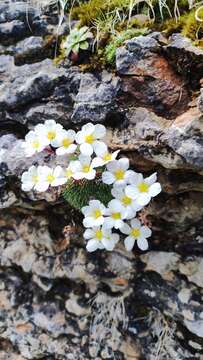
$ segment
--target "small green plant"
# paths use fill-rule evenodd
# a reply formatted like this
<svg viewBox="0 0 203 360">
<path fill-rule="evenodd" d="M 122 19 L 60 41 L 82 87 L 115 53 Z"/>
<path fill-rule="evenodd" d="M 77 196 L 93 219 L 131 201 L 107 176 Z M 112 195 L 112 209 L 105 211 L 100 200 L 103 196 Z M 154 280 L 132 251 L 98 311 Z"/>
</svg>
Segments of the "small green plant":
<svg viewBox="0 0 203 360">
<path fill-rule="evenodd" d="M 190 39 L 195 41 L 196 40 L 200 39 L 200 41 L 203 37 L 203 10 L 202 8 L 202 12 L 200 8 L 198 14 L 199 18 L 202 17 L 202 21 L 197 20 L 196 18 L 196 14 L 197 12 L 194 10 L 191 11 L 188 16 L 186 16 L 184 24 L 182 31 L 183 35 L 190 38 Z"/>
<path fill-rule="evenodd" d="M 147 28 L 142 28 L 138 29 L 131 29 L 125 30 L 119 33 L 112 37 L 112 41 L 106 46 L 105 51 L 105 59 L 107 63 L 108 64 L 112 66 L 116 65 L 115 64 L 116 55 L 116 51 L 119 46 L 123 45 L 125 41 L 137 36 L 141 35 L 145 35 L 147 32 Z"/>
<path fill-rule="evenodd" d="M 83 27 L 79 29 L 77 28 L 72 29 L 67 37 L 62 44 L 62 47 L 65 51 L 65 55 L 68 56 L 69 56 L 71 52 L 78 54 L 80 49 L 83 50 L 87 50 L 89 46 L 89 44 L 88 40 L 92 38 L 93 36 L 94 35 L 90 32 L 88 27 L 86 26 Z"/>
<path fill-rule="evenodd" d="M 110 200 L 112 200 L 111 188 L 109 185 L 102 183 L 101 179 L 98 179 L 93 181 L 83 180 L 77 182 L 70 180 L 66 188 L 63 192 L 63 196 L 66 201 L 74 208 L 80 211 L 82 207 L 87 205 L 91 199 L 96 198 L 100 201 L 106 206 Z"/>
</svg>

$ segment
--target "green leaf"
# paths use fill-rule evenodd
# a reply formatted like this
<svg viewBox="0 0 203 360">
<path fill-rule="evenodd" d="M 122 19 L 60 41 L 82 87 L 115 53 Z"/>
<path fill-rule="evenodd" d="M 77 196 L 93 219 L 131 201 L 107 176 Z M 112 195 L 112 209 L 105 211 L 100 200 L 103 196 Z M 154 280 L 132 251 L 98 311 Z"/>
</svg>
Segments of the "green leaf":
<svg viewBox="0 0 203 360">
<path fill-rule="evenodd" d="M 82 42 L 80 45 L 80 47 L 83 51 L 84 50 L 88 49 L 89 45 L 88 42 L 84 41 L 86 42 Z"/>
<path fill-rule="evenodd" d="M 86 180 L 81 180 L 83 181 L 70 181 L 66 188 L 63 192 L 63 196 L 66 201 L 73 207 L 78 210 L 81 210 L 82 207 L 88 205 L 88 204 L 91 199 L 95 199 L 99 200 L 106 206 L 110 200 L 112 200 L 111 190 L 111 186 L 102 183 L 101 181 L 97 180 L 90 181 Z"/>
</svg>

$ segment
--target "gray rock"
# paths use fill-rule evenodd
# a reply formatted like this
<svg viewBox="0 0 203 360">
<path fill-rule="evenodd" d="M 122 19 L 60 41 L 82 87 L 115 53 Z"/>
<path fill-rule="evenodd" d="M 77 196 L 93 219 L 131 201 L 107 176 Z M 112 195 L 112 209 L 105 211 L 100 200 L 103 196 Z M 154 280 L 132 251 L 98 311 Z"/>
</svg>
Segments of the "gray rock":
<svg viewBox="0 0 203 360">
<path fill-rule="evenodd" d="M 198 101 L 198 106 L 199 110 L 203 113 L 203 89 L 202 87 Z"/>
<path fill-rule="evenodd" d="M 165 136 L 167 137 L 167 142 L 172 149 L 176 151 L 184 160 L 187 164 L 202 171 L 203 167 L 203 142 L 202 138 L 203 130 L 203 124 L 202 122 L 203 118 L 199 112 L 195 109 L 192 109 L 187 112 L 176 119 L 176 120 L 172 125 Z"/>
<path fill-rule="evenodd" d="M 159 115 L 166 116 L 170 118 L 182 113 L 187 106 L 189 99 L 189 94 L 181 79 L 174 71 L 167 61 L 160 52 L 160 44 L 155 38 L 151 36 L 139 36 L 126 42 L 126 46 L 118 48 L 116 54 L 116 67 L 123 80 L 122 85 L 121 97 L 120 102 L 127 102 L 134 105 L 135 103 L 139 106 L 146 106 L 154 110 Z"/>
<path fill-rule="evenodd" d="M 149 35 L 148 36 L 144 36 L 140 35 L 140 36 L 133 38 L 127 41 L 126 42 L 126 46 L 129 51 L 135 53 L 138 57 L 142 57 L 148 53 L 151 52 L 157 52 L 160 48 L 160 46 L 157 40 Z"/>
<path fill-rule="evenodd" d="M 67 77 L 65 69 L 55 67 L 50 60 L 47 59 L 39 63 L 29 65 L 24 65 L 19 68 L 17 67 L 15 68 L 7 82 L 0 86 L 0 106 L 8 110 L 10 109 L 17 108 L 30 103 L 31 101 L 35 101 L 44 97 L 45 98 L 52 94 L 56 86 L 60 81 L 66 79 Z"/>
<path fill-rule="evenodd" d="M 112 114 L 117 110 L 116 102 L 116 98 L 120 87 L 120 82 L 118 78 L 114 77 L 107 73 L 103 73 L 100 80 L 95 76 L 91 74 L 85 74 L 82 76 L 79 91 L 75 99 L 74 110 L 72 116 L 72 122 L 85 122 L 90 120 L 93 122 L 103 122 Z"/>
<path fill-rule="evenodd" d="M 13 21 L 6 23 L 4 23 L 0 24 L 0 40 L 1 44 L 3 44 L 8 45 L 16 42 L 24 38 L 29 35 L 30 31 L 29 27 L 23 22 L 19 20 L 13 20 Z"/>
<path fill-rule="evenodd" d="M 199 86 L 199 82 L 203 75 L 203 50 L 193 45 L 191 40 L 185 37 L 180 34 L 173 34 L 170 43 L 164 48 L 167 56 L 176 70 L 183 75 L 185 79 L 187 79 L 194 88 Z"/>
<path fill-rule="evenodd" d="M 39 13 L 36 8 L 35 8 L 28 3 L 26 3 L 23 1 L 19 1 L 5 0 L 4 2 L 0 3 L 0 23 L 3 23 L 10 22 L 17 19 L 24 22 L 25 21 L 32 21 L 33 18 L 36 17 Z"/>
</svg>

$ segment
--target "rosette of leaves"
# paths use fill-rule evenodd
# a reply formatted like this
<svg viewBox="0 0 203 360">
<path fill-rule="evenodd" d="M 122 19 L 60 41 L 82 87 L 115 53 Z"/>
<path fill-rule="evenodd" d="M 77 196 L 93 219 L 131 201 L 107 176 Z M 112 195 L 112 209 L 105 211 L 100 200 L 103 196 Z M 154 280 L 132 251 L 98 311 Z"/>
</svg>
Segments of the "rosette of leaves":
<svg viewBox="0 0 203 360">
<path fill-rule="evenodd" d="M 111 186 L 110 186 L 106 184 L 102 183 L 101 179 L 96 179 L 89 181 L 91 180 L 82 179 L 84 180 L 77 181 L 73 180 L 69 180 L 68 185 L 67 183 L 66 188 L 63 192 L 63 196 L 66 201 L 74 208 L 80 211 L 82 207 L 88 205 L 89 201 L 93 199 L 95 199 L 100 200 L 106 207 L 108 203 L 113 198 L 111 192 Z"/>
<path fill-rule="evenodd" d="M 92 37 L 93 39 L 93 34 L 90 32 L 88 27 L 86 26 L 83 27 L 79 29 L 77 28 L 72 29 L 67 37 L 63 43 L 62 46 L 65 51 L 65 55 L 68 56 L 69 56 L 71 52 L 72 52 L 77 55 L 79 53 L 80 49 L 83 50 L 87 50 L 89 46 L 89 41 Z"/>
</svg>

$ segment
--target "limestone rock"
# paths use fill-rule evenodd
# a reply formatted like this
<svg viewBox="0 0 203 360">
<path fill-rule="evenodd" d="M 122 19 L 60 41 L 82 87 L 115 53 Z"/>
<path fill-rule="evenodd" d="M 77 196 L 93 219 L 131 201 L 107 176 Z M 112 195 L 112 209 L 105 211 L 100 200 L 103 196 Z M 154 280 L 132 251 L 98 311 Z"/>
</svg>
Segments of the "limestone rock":
<svg viewBox="0 0 203 360">
<path fill-rule="evenodd" d="M 74 110 L 72 116 L 73 122 L 87 122 L 91 120 L 93 122 L 102 122 L 108 118 L 113 115 L 117 108 L 116 103 L 116 97 L 120 88 L 119 78 L 114 77 L 107 73 L 103 73 L 100 80 L 91 74 L 87 74 L 83 75 L 81 81 L 78 94 L 75 99 Z"/>
<path fill-rule="evenodd" d="M 139 36 L 126 42 L 126 46 L 118 48 L 116 56 L 116 63 L 117 71 L 123 78 L 121 102 L 127 100 L 128 103 L 135 103 L 139 106 L 146 106 L 152 109 L 159 115 L 167 115 L 167 117 L 171 117 L 178 113 L 182 112 L 186 106 L 189 99 L 188 93 L 181 79 L 173 70 L 165 58 L 161 55 L 159 42 L 154 38 L 149 35 L 147 36 Z"/>
<path fill-rule="evenodd" d="M 200 79 L 203 77 L 203 50 L 193 45 L 191 40 L 185 37 L 180 34 L 172 34 L 170 43 L 165 47 L 165 50 L 168 58 L 171 62 L 176 70 L 180 73 L 187 79 L 188 79 L 194 88 L 198 87 Z"/>
</svg>

